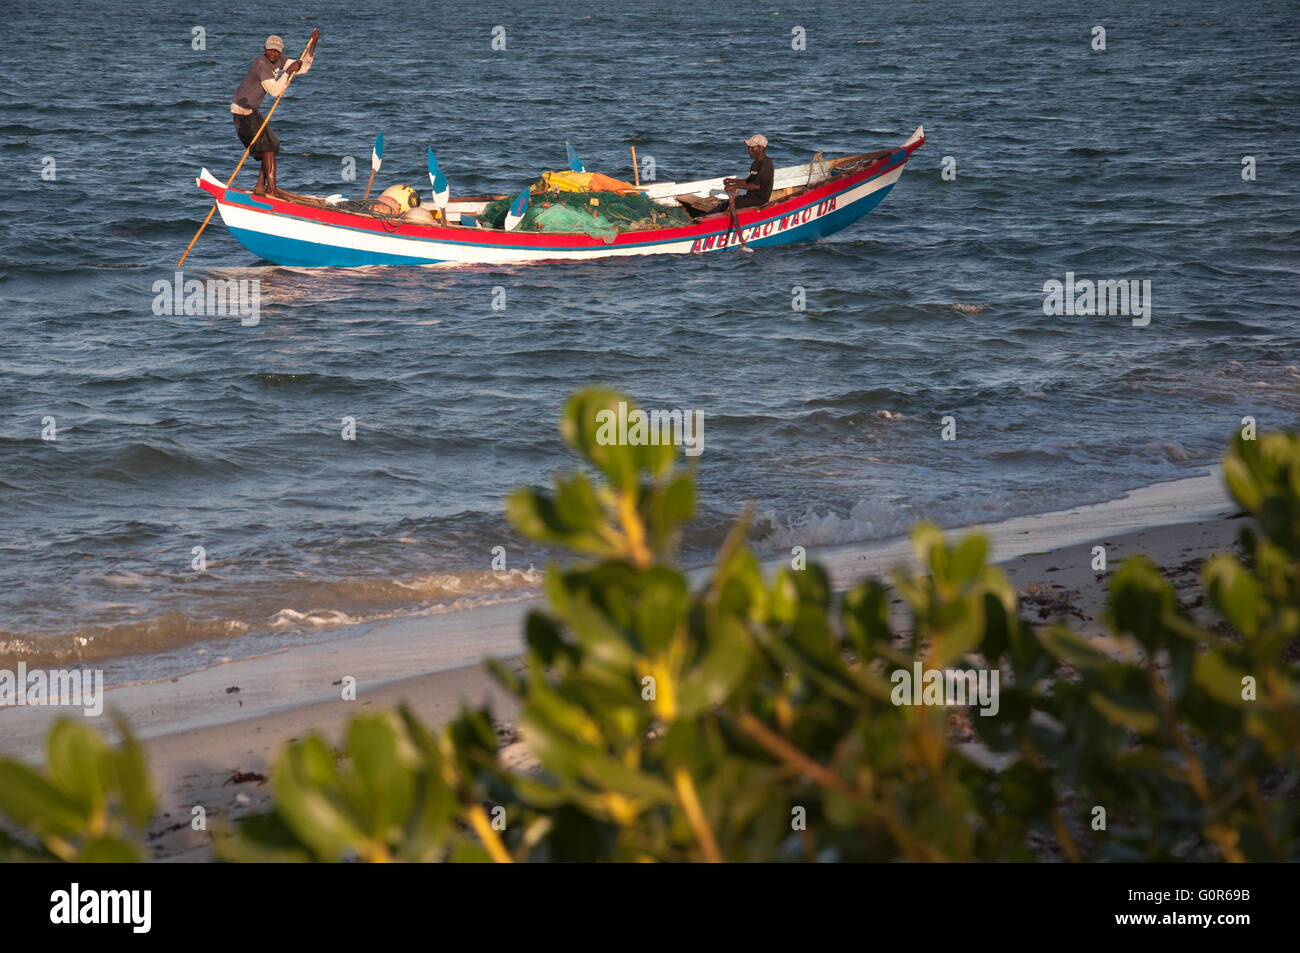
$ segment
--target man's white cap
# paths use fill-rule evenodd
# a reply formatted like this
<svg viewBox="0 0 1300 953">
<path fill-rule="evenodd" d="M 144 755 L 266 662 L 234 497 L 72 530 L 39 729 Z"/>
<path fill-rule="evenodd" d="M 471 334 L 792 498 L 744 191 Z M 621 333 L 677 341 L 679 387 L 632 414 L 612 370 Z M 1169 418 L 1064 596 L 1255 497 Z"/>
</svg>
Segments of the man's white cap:
<svg viewBox="0 0 1300 953">
<path fill-rule="evenodd" d="M 756 134 L 745 140 L 745 144 L 751 147 L 758 146 L 766 148 L 768 141 L 764 135 Z"/>
<path fill-rule="evenodd" d="M 282 37 L 278 35 L 270 35 L 265 42 L 265 49 L 283 52 L 284 46 Z"/>
</svg>

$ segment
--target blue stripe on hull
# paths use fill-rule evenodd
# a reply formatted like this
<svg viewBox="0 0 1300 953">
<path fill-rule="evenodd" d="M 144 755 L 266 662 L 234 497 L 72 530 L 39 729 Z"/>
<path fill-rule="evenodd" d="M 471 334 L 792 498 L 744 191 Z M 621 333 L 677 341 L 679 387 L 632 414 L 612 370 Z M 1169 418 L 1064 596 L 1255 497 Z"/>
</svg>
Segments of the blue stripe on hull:
<svg viewBox="0 0 1300 953">
<path fill-rule="evenodd" d="M 368 265 L 401 265 L 438 263 L 442 259 L 396 255 L 304 241 L 245 229 L 229 228 L 233 236 L 249 251 L 275 264 L 294 267 L 354 267 Z"/>
<path fill-rule="evenodd" d="M 877 206 L 894 186 L 892 184 L 881 188 L 843 208 L 839 208 L 807 223 L 759 239 L 747 239 L 749 245 L 757 247 L 775 246 L 815 241 L 844 228 L 862 218 Z M 747 226 L 742 232 L 749 231 Z"/>
</svg>

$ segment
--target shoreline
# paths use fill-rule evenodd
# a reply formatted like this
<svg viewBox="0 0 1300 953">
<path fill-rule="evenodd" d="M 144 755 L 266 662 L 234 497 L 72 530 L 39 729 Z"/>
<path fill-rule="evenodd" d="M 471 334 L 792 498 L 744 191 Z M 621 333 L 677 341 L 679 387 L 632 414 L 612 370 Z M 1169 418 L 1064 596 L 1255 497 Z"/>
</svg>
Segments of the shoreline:
<svg viewBox="0 0 1300 953">
<path fill-rule="evenodd" d="M 114 690 L 194 675 L 212 668 L 335 642 L 368 640 L 372 632 L 417 625 L 431 632 L 450 616 L 483 611 L 497 605 L 526 602 L 538 598 L 543 590 L 545 570 L 532 563 L 527 570 L 512 569 L 507 573 L 460 569 L 434 570 L 434 576 L 489 575 L 493 584 L 396 610 L 381 608 L 372 616 L 349 617 L 355 608 L 281 609 L 272 619 L 287 614 L 310 619 L 310 629 L 277 634 L 254 623 L 231 618 L 188 620 L 197 626 L 237 626 L 250 630 L 239 634 L 199 637 L 197 641 L 158 645 L 118 655 L 61 658 L 44 655 L 39 647 L 42 636 L 35 637 L 30 657 L 12 648 L 0 662 L 0 671 L 26 661 L 28 668 L 102 671 L 107 688 Z M 849 588 L 858 577 L 851 565 L 859 555 L 888 553 L 897 560 L 910 557 L 904 527 L 885 537 L 803 544 L 795 531 L 784 529 L 782 536 L 802 544 L 833 573 L 837 588 Z M 1211 473 L 1173 479 L 1121 491 L 1118 498 L 1076 505 L 1069 513 L 1110 512 L 1114 506 L 1124 510 L 1106 519 L 1140 520 L 1142 525 L 1163 518 L 1159 507 L 1135 508 L 1132 503 L 1146 495 L 1175 500 L 1195 494 L 1195 488 L 1219 471 L 1216 465 Z M 960 533 L 1022 524 L 1032 533 L 1041 534 L 1041 523 L 1066 511 L 1001 516 L 987 522 L 943 524 L 946 533 Z M 705 577 L 716 555 L 716 549 L 694 551 L 679 562 L 690 579 Z M 757 553 L 764 566 L 778 567 L 784 560 L 770 540 Z M 514 580 L 510 584 L 496 584 L 502 574 Z M 146 625 L 160 622 L 155 618 L 143 620 Z M 10 706 L 0 705 L 0 718 Z M 406 580 L 394 579 L 395 584 L 405 586 Z M 19 643 L 28 637 L 16 634 Z"/>
<path fill-rule="evenodd" d="M 461 704 L 489 704 L 512 761 L 523 764 L 528 754 L 514 734 L 514 706 L 480 663 L 490 657 L 519 661 L 525 613 L 543 602 L 541 596 L 375 625 L 364 635 L 307 645 L 217 664 L 183 676 L 107 688 L 104 709 L 123 713 L 145 747 L 159 802 L 159 816 L 149 831 L 155 859 L 208 859 L 211 833 L 189 830 L 190 807 L 203 804 L 210 820 L 265 809 L 271 791 L 264 781 L 278 746 L 313 730 L 335 740 L 349 716 L 407 702 L 432 726 L 452 718 Z M 990 556 L 1020 590 L 1024 615 L 1035 622 L 1064 617 L 1082 631 L 1097 635 L 1109 574 L 1092 572 L 1092 543 L 1104 544 L 1111 572 L 1127 555 L 1144 551 L 1182 587 L 1194 585 L 1201 560 L 1230 546 L 1240 526 L 1217 468 L 1210 474 L 1141 488 L 1118 500 L 981 526 L 944 529 L 950 539 L 978 529 L 990 536 Z M 884 577 L 893 565 L 913 563 L 910 538 L 896 538 L 872 544 L 809 548 L 807 558 L 826 567 L 836 593 L 846 590 L 868 576 Z M 44 738 L 52 721 L 63 714 L 81 718 L 77 708 L 13 707 L 0 711 L 0 755 L 42 762 Z M 356 678 L 356 701 L 341 699 L 343 676 Z M 97 718 L 94 726 L 113 736 L 112 724 Z M 768 560 L 764 568 L 772 572 L 785 560 Z M 692 570 L 692 581 L 708 570 Z"/>
<path fill-rule="evenodd" d="M 538 595 L 367 624 L 365 632 L 306 644 L 293 644 L 270 652 L 227 659 L 181 675 L 110 685 L 105 688 L 105 707 L 124 712 L 141 739 L 241 720 L 337 698 L 339 680 L 348 674 L 357 680 L 358 693 L 397 681 L 474 665 L 488 657 L 513 657 L 521 651 L 523 622 L 528 612 L 544 600 Z M 1217 466 L 1211 473 L 1142 487 L 1116 500 L 998 522 L 943 529 L 950 538 L 981 530 L 990 537 L 989 561 L 994 563 L 1158 526 L 1170 526 L 1225 514 L 1233 508 Z M 912 542 L 905 536 L 873 542 L 808 548 L 807 560 L 821 563 L 830 575 L 833 591 L 843 592 L 870 576 L 884 577 L 895 564 L 913 565 Z M 75 708 L 9 706 L 0 710 L 0 724 L 5 727 L 0 753 L 36 756 L 49 722 L 61 713 L 78 712 Z M 786 561 L 784 557 L 764 560 L 765 571 L 772 572 Z M 693 583 L 707 575 L 708 566 L 687 571 Z"/>
</svg>

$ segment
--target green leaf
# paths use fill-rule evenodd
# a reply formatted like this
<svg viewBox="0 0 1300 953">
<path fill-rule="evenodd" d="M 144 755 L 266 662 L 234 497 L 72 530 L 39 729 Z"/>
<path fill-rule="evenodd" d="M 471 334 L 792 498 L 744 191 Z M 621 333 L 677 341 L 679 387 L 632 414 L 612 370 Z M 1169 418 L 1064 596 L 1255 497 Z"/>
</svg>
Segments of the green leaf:
<svg viewBox="0 0 1300 953">
<path fill-rule="evenodd" d="M 84 816 L 88 817 L 103 810 L 107 799 L 109 750 L 102 738 L 81 723 L 61 718 L 54 725 L 47 739 L 47 759 L 50 778 L 69 798 L 77 802 Z"/>
<path fill-rule="evenodd" d="M 555 494 L 553 500 L 553 512 L 558 525 L 571 533 L 597 530 L 606 521 L 606 515 L 593 486 L 587 477 L 580 472 L 554 479 Z"/>
<path fill-rule="evenodd" d="M 122 738 L 121 744 L 112 754 L 111 768 L 114 785 L 120 794 L 122 810 L 136 828 L 143 829 L 155 814 L 156 806 L 143 749 L 131 731 L 126 720 L 120 716 L 115 718 L 115 724 Z"/>
<path fill-rule="evenodd" d="M 684 624 L 689 595 L 684 579 L 678 574 L 665 570 L 651 570 L 643 576 L 643 588 L 636 598 L 635 613 L 635 629 L 641 651 L 649 655 L 657 655 L 665 651 L 675 631 Z"/>
<path fill-rule="evenodd" d="M 1204 576 L 1211 602 L 1243 636 L 1252 637 L 1258 634 L 1266 607 L 1258 581 L 1233 558 L 1226 555 L 1219 555 L 1212 559 L 1205 568 Z"/>
<path fill-rule="evenodd" d="M 348 849 L 358 850 L 368 838 L 350 811 L 343 795 L 341 782 L 329 751 L 323 740 L 314 735 L 288 747 L 277 762 L 273 782 L 276 808 L 298 838 L 325 859 L 336 860 Z"/>
<path fill-rule="evenodd" d="M 1243 679 L 1250 673 L 1231 663 L 1220 649 L 1212 648 L 1198 657 L 1194 669 L 1194 681 L 1203 688 L 1215 699 L 1234 708 L 1244 709 L 1253 703 L 1242 698 L 1244 688 Z"/>
<path fill-rule="evenodd" d="M 615 792 L 638 802 L 641 810 L 664 804 L 674 803 L 676 796 L 674 790 L 665 780 L 651 773 L 627 766 L 610 757 L 595 756 L 584 759 L 582 766 L 582 776 L 594 785 L 607 791 Z"/>
<path fill-rule="evenodd" d="M 955 582 L 959 584 L 974 581 L 983 567 L 988 549 L 988 539 L 981 533 L 972 533 L 962 540 L 951 556 L 952 574 Z"/>
<path fill-rule="evenodd" d="M 352 718 L 347 731 L 347 749 L 356 783 L 355 806 L 368 834 L 374 839 L 385 840 L 405 821 L 413 807 L 415 787 L 412 765 L 414 752 L 409 745 L 403 745 L 391 716 L 378 715 Z"/>
<path fill-rule="evenodd" d="M 453 863 L 474 863 L 489 864 L 494 861 L 483 846 L 477 842 L 462 838 L 457 840 L 453 845 L 449 861 Z"/>
<path fill-rule="evenodd" d="M 556 605 L 562 620 L 566 623 L 584 652 L 601 663 L 617 669 L 630 671 L 636 663 L 637 652 L 626 633 L 619 628 L 602 609 L 592 604 L 585 592 L 569 592 L 562 606 Z M 560 584 L 553 586 L 548 585 L 548 590 L 555 594 Z"/>
<path fill-rule="evenodd" d="M 752 643 L 744 626 L 733 616 L 722 616 L 718 620 L 705 654 L 702 659 L 685 673 L 680 682 L 678 704 L 680 718 L 691 718 L 716 705 L 723 703 L 744 680 L 748 672 L 752 656 Z"/>
<path fill-rule="evenodd" d="M 315 859 L 286 823 L 281 813 L 271 812 L 240 817 L 238 829 L 232 833 L 226 830 L 219 830 L 215 839 L 215 851 L 219 860 L 230 862 L 257 863 L 296 863 L 309 862 Z"/>
<path fill-rule="evenodd" d="M 933 524 L 922 522 L 913 527 L 911 533 L 915 555 L 918 563 L 929 570 L 938 582 L 945 584 L 949 581 L 949 554 L 945 544 L 942 530 Z"/>
<path fill-rule="evenodd" d="M 584 745 L 596 746 L 604 740 L 597 719 L 574 699 L 567 698 L 542 681 L 535 682 L 529 699 L 528 712 L 537 716 L 545 726 L 558 729 L 562 737 Z"/>
<path fill-rule="evenodd" d="M 572 664 L 576 664 L 580 654 L 577 648 L 564 642 L 558 622 L 550 616 L 538 610 L 531 610 L 526 618 L 525 627 L 525 636 L 527 644 L 546 666 L 555 665 L 562 655 Z M 548 578 L 559 576 L 559 571 L 553 567 L 549 567 Z M 513 686 L 520 684 L 518 678 L 512 674 L 509 678 L 509 684 Z"/>
<path fill-rule="evenodd" d="M 1230 493 L 1243 508 L 1252 513 L 1258 513 L 1262 505 L 1263 492 L 1242 457 L 1242 453 L 1247 449 L 1239 443 L 1236 453 L 1227 457 L 1223 462 L 1223 474 Z"/>
<path fill-rule="evenodd" d="M 52 834 L 61 837 L 69 837 L 84 829 L 87 819 L 82 806 L 35 771 L 16 761 L 0 761 L 0 811 L 17 825 L 42 835 Z"/>
<path fill-rule="evenodd" d="M 1110 601 L 1115 623 L 1119 631 L 1132 634 L 1149 652 L 1162 647 L 1171 635 L 1164 621 L 1167 614 L 1173 614 L 1176 602 L 1173 592 L 1152 563 L 1142 555 L 1125 560 L 1113 577 L 1110 593 Z"/>
<path fill-rule="evenodd" d="M 794 578 L 795 571 L 783 566 L 777 573 L 773 581 L 770 592 L 769 611 L 773 621 L 789 625 L 793 623 L 799 612 L 800 594 Z"/>
<path fill-rule="evenodd" d="M 671 541 L 670 537 L 678 531 L 682 525 L 686 523 L 694 513 L 696 502 L 694 481 L 689 474 L 683 473 L 675 478 L 659 491 L 654 494 L 650 502 L 647 518 L 653 536 L 661 540 L 665 545 Z M 664 555 L 668 554 L 666 549 Z"/>
<path fill-rule="evenodd" d="M 1150 700 L 1127 696 L 1122 696 L 1115 693 L 1105 694 L 1098 691 L 1088 692 L 1088 699 L 1095 709 L 1112 724 L 1134 731 L 1142 735 L 1152 735 L 1158 730 L 1160 718 L 1154 704 Z"/>
<path fill-rule="evenodd" d="M 581 514 L 575 500 L 579 486 L 585 483 L 580 477 L 567 481 L 556 480 L 559 492 L 556 500 L 534 489 L 519 489 L 508 496 L 505 507 L 506 515 L 511 524 L 527 537 L 541 542 L 562 545 L 578 551 L 598 555 L 614 555 L 618 550 L 612 542 L 598 531 L 605 519 L 604 513 L 593 500 L 591 513 Z"/>
<path fill-rule="evenodd" d="M 1061 622 L 1038 631 L 1038 638 L 1051 655 L 1061 661 L 1067 662 L 1082 674 L 1096 674 L 1114 667 L 1116 663 L 1110 656 L 1096 649 L 1086 637 L 1074 632 Z"/>
<path fill-rule="evenodd" d="M 624 395 L 611 391 L 591 389 L 579 392 L 567 402 L 561 420 L 560 433 L 571 447 L 601 471 L 618 490 L 628 493 L 636 489 L 640 472 L 647 470 L 656 477 L 672 467 L 676 451 L 673 445 L 637 444 L 634 423 L 636 404 Z M 627 433 L 620 433 L 619 420 L 628 422 Z M 650 440 L 652 436 L 647 432 L 640 439 Z"/>
<path fill-rule="evenodd" d="M 844 599 L 841 616 L 846 634 L 859 658 L 868 661 L 876 656 L 878 646 L 888 646 L 893 640 L 893 633 L 889 621 L 889 592 L 881 583 L 874 579 L 863 582 L 847 593 Z"/>
<path fill-rule="evenodd" d="M 115 837 L 102 837 L 91 840 L 79 853 L 77 859 L 81 863 L 136 863 L 142 860 L 138 847 Z"/>
<path fill-rule="evenodd" d="M 963 597 L 947 606 L 942 627 L 931 633 L 931 647 L 928 660 L 931 667 L 942 668 L 964 657 L 981 643 L 985 630 L 984 602 L 980 594 Z"/>
<path fill-rule="evenodd" d="M 1014 635 L 1020 643 L 1020 622 L 1016 614 L 1016 604 L 1013 592 L 1009 606 L 996 592 L 986 591 L 983 594 L 983 605 L 985 622 L 983 635 L 978 647 L 979 651 L 990 665 L 995 665 L 1006 651 Z"/>
</svg>

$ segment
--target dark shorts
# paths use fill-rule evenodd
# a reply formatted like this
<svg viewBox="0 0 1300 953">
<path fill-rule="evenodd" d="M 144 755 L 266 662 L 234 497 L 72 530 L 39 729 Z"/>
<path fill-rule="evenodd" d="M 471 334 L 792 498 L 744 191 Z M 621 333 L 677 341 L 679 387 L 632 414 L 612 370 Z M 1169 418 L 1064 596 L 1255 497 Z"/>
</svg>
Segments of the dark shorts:
<svg viewBox="0 0 1300 953">
<path fill-rule="evenodd" d="M 249 148 L 250 155 L 256 160 L 260 160 L 265 153 L 279 154 L 281 141 L 269 125 L 262 131 L 254 145 L 253 138 L 261 127 L 264 119 L 258 110 L 254 110 L 250 115 L 232 114 L 236 131 L 242 144 Z"/>
</svg>

